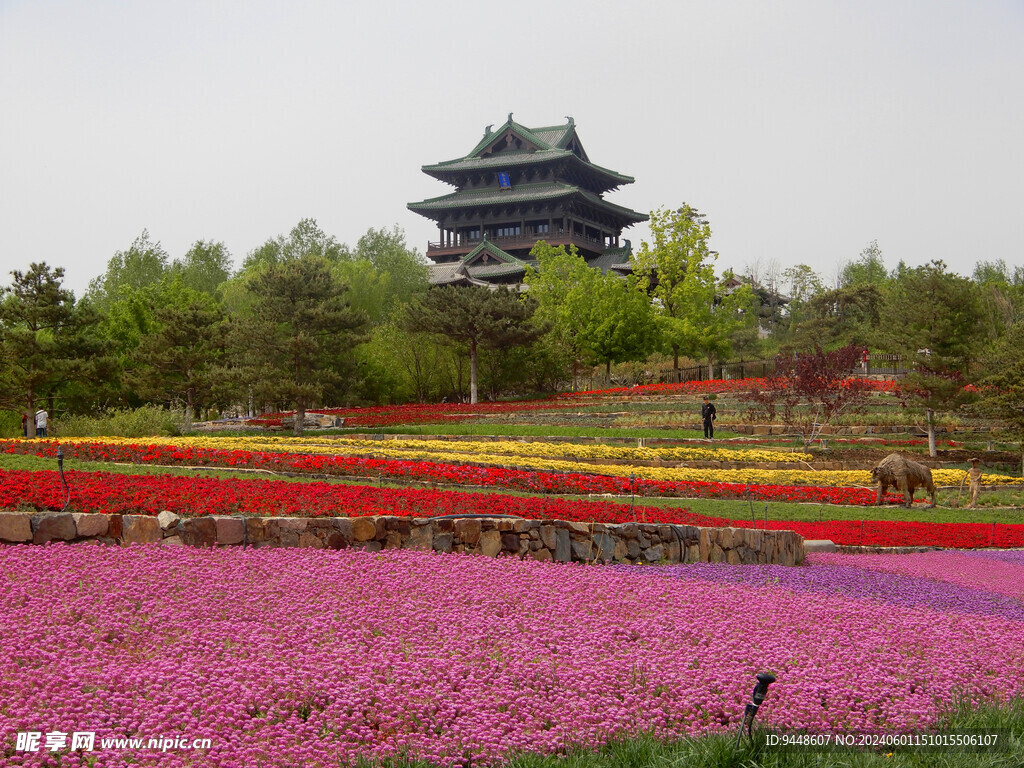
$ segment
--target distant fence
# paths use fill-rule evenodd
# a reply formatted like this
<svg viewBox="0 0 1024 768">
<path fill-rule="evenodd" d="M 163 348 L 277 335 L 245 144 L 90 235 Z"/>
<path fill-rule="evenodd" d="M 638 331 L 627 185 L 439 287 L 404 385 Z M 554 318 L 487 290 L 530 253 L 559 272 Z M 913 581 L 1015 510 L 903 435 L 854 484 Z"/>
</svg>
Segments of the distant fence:
<svg viewBox="0 0 1024 768">
<path fill-rule="evenodd" d="M 732 379 L 755 378 L 767 376 L 775 370 L 776 360 L 766 360 L 744 361 L 713 364 L 710 373 L 708 364 L 685 367 L 667 372 L 662 378 L 663 383 L 680 383 L 713 379 Z M 851 370 L 851 374 L 874 375 L 902 375 L 908 372 L 904 365 L 903 356 L 898 354 L 869 354 L 866 365 L 860 363 Z"/>
</svg>

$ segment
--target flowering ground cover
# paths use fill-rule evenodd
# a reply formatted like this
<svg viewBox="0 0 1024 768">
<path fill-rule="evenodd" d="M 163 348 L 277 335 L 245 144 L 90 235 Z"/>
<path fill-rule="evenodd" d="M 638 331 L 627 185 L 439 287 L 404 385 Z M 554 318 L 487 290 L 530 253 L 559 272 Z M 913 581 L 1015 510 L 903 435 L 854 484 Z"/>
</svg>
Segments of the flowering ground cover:
<svg viewBox="0 0 1024 768">
<path fill-rule="evenodd" d="M 934 546 L 959 548 L 1024 546 L 1024 525 L 876 520 L 826 520 L 818 522 L 773 520 L 767 522 L 700 515 L 677 507 L 638 506 L 617 502 L 420 489 L 395 489 L 316 482 L 296 484 L 260 479 L 226 479 L 172 475 L 155 476 L 76 471 L 67 473 L 72 490 L 71 511 L 154 515 L 165 509 L 184 515 L 219 514 L 329 516 L 392 515 L 429 517 L 450 513 L 508 514 L 530 519 L 557 519 L 585 522 L 622 523 L 628 522 L 671 523 L 713 527 L 767 528 L 773 530 L 793 530 L 808 539 L 830 539 L 838 544 L 880 546 Z M 0 470 L 0 509 L 27 505 L 42 509 L 61 509 L 65 496 L 56 471 Z"/>
<path fill-rule="evenodd" d="M 976 596 L 927 574 L 903 575 L 876 568 L 858 577 L 857 559 L 831 559 L 793 570 L 792 580 L 747 578 L 748 569 L 734 566 L 615 569 L 400 551 L 383 553 L 51 545 L 0 548 L 0 674 L 7 695 L 0 707 L 0 761 L 9 766 L 57 765 L 47 750 L 16 751 L 16 732 L 96 732 L 95 750 L 60 756 L 60 766 L 335 766 L 366 758 L 413 757 L 444 765 L 494 765 L 512 751 L 558 753 L 648 731 L 662 739 L 736 730 L 757 671 L 770 670 L 778 676 L 757 719 L 776 729 L 834 732 L 904 733 L 930 727 L 956 700 L 1005 702 L 1024 695 L 1024 621 L 985 587 L 986 562 L 978 558 Z M 208 750 L 102 747 L 108 737 L 211 739 Z M 1024 565 L 1001 560 L 1024 582 Z M 889 588 L 870 586 L 882 577 Z"/>
</svg>

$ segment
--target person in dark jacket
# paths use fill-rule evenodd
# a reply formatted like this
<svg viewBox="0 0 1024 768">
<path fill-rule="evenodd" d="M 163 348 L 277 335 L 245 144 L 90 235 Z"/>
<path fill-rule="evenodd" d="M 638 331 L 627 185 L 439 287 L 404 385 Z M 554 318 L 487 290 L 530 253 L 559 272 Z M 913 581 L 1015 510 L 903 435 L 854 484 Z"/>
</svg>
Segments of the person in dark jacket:
<svg viewBox="0 0 1024 768">
<path fill-rule="evenodd" d="M 714 435 L 714 427 L 713 423 L 716 418 L 716 410 L 715 405 L 710 402 L 708 396 L 704 396 L 701 411 L 701 416 L 703 423 L 705 439 L 713 439 Z"/>
</svg>

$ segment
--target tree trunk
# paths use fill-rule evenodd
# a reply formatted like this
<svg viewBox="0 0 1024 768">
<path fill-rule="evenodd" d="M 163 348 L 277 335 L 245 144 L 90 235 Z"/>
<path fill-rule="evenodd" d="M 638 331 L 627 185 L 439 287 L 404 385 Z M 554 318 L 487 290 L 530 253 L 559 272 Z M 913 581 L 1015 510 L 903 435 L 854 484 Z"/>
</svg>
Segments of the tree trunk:
<svg viewBox="0 0 1024 768">
<path fill-rule="evenodd" d="M 926 412 L 928 439 L 929 456 L 933 458 L 937 456 L 937 452 L 935 435 L 934 414 L 934 410 L 930 408 L 926 408 Z"/>
<path fill-rule="evenodd" d="M 610 386 L 611 381 L 610 372 L 611 361 L 610 359 L 606 361 L 606 380 Z"/>
<path fill-rule="evenodd" d="M 679 370 L 679 349 L 678 345 L 672 345 L 673 356 L 674 362 L 674 370 Z"/>
<path fill-rule="evenodd" d="M 714 377 L 714 367 L 713 358 L 709 356 L 708 361 L 708 379 L 713 381 Z"/>
<path fill-rule="evenodd" d="M 304 419 L 306 411 L 306 405 L 303 403 L 297 405 L 295 413 L 295 420 L 293 426 L 293 436 L 300 437 L 303 435 L 303 431 Z"/>
<path fill-rule="evenodd" d="M 470 342 L 470 372 L 471 376 L 470 383 L 470 404 L 477 404 L 478 400 L 477 358 L 477 347 L 475 342 Z"/>
<path fill-rule="evenodd" d="M 35 415 L 36 411 L 34 393 L 31 389 L 28 393 L 26 416 L 26 436 L 31 439 L 36 437 L 36 428 Z"/>
</svg>

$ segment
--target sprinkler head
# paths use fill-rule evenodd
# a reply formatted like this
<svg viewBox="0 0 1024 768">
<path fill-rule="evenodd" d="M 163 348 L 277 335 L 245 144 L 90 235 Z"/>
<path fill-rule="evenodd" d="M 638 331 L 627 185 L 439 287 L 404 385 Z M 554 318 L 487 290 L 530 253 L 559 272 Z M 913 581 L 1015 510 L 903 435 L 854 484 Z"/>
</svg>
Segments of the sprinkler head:
<svg viewBox="0 0 1024 768">
<path fill-rule="evenodd" d="M 757 683 L 752 695 L 752 700 L 755 705 L 760 706 L 763 702 L 766 696 L 768 686 L 776 681 L 776 676 L 770 673 L 763 672 L 756 675 Z"/>
</svg>

